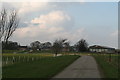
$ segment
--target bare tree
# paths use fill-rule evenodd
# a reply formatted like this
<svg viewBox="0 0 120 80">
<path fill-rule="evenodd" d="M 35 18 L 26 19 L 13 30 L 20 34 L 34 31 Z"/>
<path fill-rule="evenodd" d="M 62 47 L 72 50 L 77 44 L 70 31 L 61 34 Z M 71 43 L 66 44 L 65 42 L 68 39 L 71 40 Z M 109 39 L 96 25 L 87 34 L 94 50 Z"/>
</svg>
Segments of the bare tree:
<svg viewBox="0 0 120 80">
<path fill-rule="evenodd" d="M 5 9 L 3 9 L 0 14 L 0 42 L 4 34 L 6 28 L 7 18 L 7 13 Z"/>
<path fill-rule="evenodd" d="M 70 42 L 66 42 L 63 44 L 64 50 L 65 51 L 69 51 L 70 46 Z"/>
<path fill-rule="evenodd" d="M 16 11 L 12 11 L 10 14 L 8 19 L 9 19 L 7 23 L 7 27 L 6 27 L 4 40 L 6 43 L 10 37 L 16 29 L 18 26 L 19 20 L 17 16 L 17 12 Z"/>
<path fill-rule="evenodd" d="M 3 36 L 5 42 L 7 43 L 8 40 L 16 29 L 18 27 L 19 21 L 17 14 L 17 11 L 14 10 L 9 13 L 8 13 L 6 9 L 4 9 L 1 11 L 0 20 L 0 34 L 1 32 L 0 40 L 1 40 Z"/>
<path fill-rule="evenodd" d="M 52 49 L 55 54 L 56 57 L 57 55 L 57 54 L 61 52 L 63 47 L 63 45 L 67 39 L 60 39 L 58 40 L 59 39 L 55 40 L 53 44 Z"/>
<path fill-rule="evenodd" d="M 82 39 L 78 41 L 76 45 L 76 47 L 79 52 L 83 52 L 88 51 L 88 42 L 87 44 L 86 40 Z"/>
<path fill-rule="evenodd" d="M 32 42 L 30 45 L 33 50 L 41 49 L 40 48 L 40 44 L 42 44 L 38 41 L 34 41 L 36 42 Z"/>
</svg>

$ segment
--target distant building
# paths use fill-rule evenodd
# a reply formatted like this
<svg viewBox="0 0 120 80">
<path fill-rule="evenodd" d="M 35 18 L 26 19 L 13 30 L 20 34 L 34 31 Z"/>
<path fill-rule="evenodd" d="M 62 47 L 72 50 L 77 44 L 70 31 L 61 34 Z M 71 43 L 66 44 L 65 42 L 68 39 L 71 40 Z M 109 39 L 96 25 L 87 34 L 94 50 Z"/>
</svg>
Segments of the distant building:
<svg viewBox="0 0 120 80">
<path fill-rule="evenodd" d="M 24 51 L 28 49 L 28 47 L 26 46 L 19 46 L 19 50 Z"/>
<path fill-rule="evenodd" d="M 106 46 L 92 45 L 94 46 L 90 46 L 89 49 L 90 52 L 99 52 L 102 53 L 100 52 L 111 53 L 115 53 L 115 48 L 106 47 Z"/>
<path fill-rule="evenodd" d="M 65 47 L 63 47 L 62 51 L 66 52 L 70 51 L 69 48 Z"/>
<path fill-rule="evenodd" d="M 17 50 L 18 48 L 18 43 L 16 42 L 8 41 L 6 45 L 6 42 L 2 41 L 2 49 L 5 50 Z"/>
<path fill-rule="evenodd" d="M 116 49 L 116 53 L 120 54 L 120 49 Z"/>
<path fill-rule="evenodd" d="M 52 46 L 53 45 L 49 42 L 44 42 L 46 43 L 41 43 L 40 48 L 42 50 L 50 50 Z"/>
<path fill-rule="evenodd" d="M 63 44 L 62 51 L 66 52 L 70 51 L 70 47 L 68 43 L 64 43 L 66 44 Z"/>
</svg>

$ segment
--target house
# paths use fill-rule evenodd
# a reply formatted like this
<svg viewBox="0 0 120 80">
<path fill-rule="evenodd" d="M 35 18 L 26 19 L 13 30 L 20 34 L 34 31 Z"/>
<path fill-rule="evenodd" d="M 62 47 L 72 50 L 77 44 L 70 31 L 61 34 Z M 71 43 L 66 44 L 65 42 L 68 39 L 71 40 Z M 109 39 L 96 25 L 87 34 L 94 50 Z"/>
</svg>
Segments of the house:
<svg viewBox="0 0 120 80">
<path fill-rule="evenodd" d="M 69 44 L 65 43 L 67 44 L 63 44 L 63 46 L 62 51 L 67 52 L 71 50 L 68 48 L 70 48 Z"/>
<path fill-rule="evenodd" d="M 115 53 L 115 48 L 106 47 L 106 46 L 92 45 L 94 46 L 90 46 L 89 49 L 90 52 L 99 52 L 102 53 L 100 52 L 109 53 Z"/>
<path fill-rule="evenodd" d="M 62 51 L 66 52 L 70 51 L 68 47 L 63 47 Z"/>
<path fill-rule="evenodd" d="M 46 43 L 41 43 L 40 47 L 42 51 L 43 50 L 50 50 L 52 46 L 53 45 L 49 42 L 44 42 Z"/>
<path fill-rule="evenodd" d="M 116 53 L 120 54 L 120 49 L 116 49 Z"/>
<path fill-rule="evenodd" d="M 6 45 L 6 42 L 2 41 L 2 49 L 13 50 L 17 50 L 18 48 L 18 43 L 17 42 L 9 41 L 8 41 Z"/>
<path fill-rule="evenodd" d="M 24 51 L 28 49 L 28 47 L 26 46 L 19 46 L 19 50 Z"/>
</svg>

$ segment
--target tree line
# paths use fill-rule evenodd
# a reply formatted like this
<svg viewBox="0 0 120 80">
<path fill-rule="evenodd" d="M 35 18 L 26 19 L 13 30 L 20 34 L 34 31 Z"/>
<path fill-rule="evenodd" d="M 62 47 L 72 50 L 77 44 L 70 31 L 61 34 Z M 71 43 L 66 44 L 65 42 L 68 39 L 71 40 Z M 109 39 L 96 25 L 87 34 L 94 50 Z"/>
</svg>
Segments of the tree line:
<svg viewBox="0 0 120 80">
<path fill-rule="evenodd" d="M 56 56 L 58 53 L 65 52 L 72 52 L 70 51 L 75 52 L 87 52 L 88 50 L 88 42 L 87 44 L 86 40 L 82 39 L 80 40 L 75 44 L 71 46 L 69 41 L 67 40 L 69 39 L 56 39 L 53 43 L 49 42 L 46 42 L 42 43 L 38 41 L 31 42 L 29 46 L 25 46 L 27 47 L 27 50 L 38 51 L 46 50 L 46 49 L 50 50 L 54 53 L 55 53 Z M 3 50 L 20 50 L 18 49 L 22 46 L 16 42 L 8 41 L 7 46 L 4 46 L 7 44 L 4 42 L 2 42 Z"/>
</svg>

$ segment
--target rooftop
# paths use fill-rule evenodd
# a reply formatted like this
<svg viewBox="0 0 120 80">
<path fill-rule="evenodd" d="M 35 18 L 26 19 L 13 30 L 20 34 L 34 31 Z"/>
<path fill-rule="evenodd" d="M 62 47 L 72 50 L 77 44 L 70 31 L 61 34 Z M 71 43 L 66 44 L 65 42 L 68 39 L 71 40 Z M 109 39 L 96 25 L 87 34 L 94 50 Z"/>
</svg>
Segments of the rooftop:
<svg viewBox="0 0 120 80">
<path fill-rule="evenodd" d="M 116 49 L 114 48 L 109 47 L 105 46 L 95 45 L 88 47 L 90 48 L 97 49 L 95 48 L 100 49 Z"/>
</svg>

